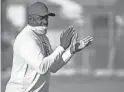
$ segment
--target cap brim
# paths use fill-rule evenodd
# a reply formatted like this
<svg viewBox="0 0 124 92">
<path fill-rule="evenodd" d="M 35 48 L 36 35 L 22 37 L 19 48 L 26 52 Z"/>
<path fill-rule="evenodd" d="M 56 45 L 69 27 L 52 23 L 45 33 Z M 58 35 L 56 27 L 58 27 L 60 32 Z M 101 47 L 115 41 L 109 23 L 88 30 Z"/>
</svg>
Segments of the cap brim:
<svg viewBox="0 0 124 92">
<path fill-rule="evenodd" d="M 53 13 L 49 13 L 46 15 L 51 16 L 55 16 L 55 14 Z"/>
</svg>

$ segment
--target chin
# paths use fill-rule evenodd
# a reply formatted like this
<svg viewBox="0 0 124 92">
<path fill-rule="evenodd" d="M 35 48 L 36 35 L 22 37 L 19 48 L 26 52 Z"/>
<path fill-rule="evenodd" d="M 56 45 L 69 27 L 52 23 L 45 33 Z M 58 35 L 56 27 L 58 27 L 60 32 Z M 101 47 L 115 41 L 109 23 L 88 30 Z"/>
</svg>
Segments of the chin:
<svg viewBox="0 0 124 92">
<path fill-rule="evenodd" d="M 45 30 L 44 33 L 45 35 L 47 32 L 47 30 Z"/>
<path fill-rule="evenodd" d="M 40 31 L 44 33 L 42 34 L 46 34 L 47 33 L 47 29 L 42 30 Z"/>
</svg>

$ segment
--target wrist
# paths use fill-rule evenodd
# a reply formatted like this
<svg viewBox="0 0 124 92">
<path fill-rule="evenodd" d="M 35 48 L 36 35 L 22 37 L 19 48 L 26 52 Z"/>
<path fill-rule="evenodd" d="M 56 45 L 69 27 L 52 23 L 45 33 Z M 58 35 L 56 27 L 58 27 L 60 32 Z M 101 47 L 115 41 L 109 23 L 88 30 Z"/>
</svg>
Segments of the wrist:
<svg viewBox="0 0 124 92">
<path fill-rule="evenodd" d="M 62 45 L 60 44 L 61 47 L 65 50 L 67 49 Z"/>
<path fill-rule="evenodd" d="M 75 54 L 75 50 L 74 52 L 73 48 L 70 48 L 70 52 L 71 54 Z"/>
</svg>

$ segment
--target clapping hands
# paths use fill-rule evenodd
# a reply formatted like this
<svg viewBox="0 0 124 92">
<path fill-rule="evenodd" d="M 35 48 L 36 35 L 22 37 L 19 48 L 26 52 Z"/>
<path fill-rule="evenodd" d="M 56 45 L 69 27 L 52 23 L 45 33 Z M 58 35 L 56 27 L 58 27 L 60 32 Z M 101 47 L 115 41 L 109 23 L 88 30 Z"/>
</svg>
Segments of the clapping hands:
<svg viewBox="0 0 124 92">
<path fill-rule="evenodd" d="M 65 50 L 70 46 L 72 39 L 74 35 L 75 30 L 74 27 L 69 27 L 65 32 L 64 30 L 60 37 L 60 46 L 62 46 Z"/>
<path fill-rule="evenodd" d="M 76 54 L 75 53 L 80 51 L 86 47 L 92 44 L 93 38 L 94 37 L 88 36 L 86 37 L 81 40 L 79 40 L 79 36 L 76 32 L 75 34 L 75 30 L 73 26 L 69 27 L 65 32 L 64 30 L 60 37 L 60 46 L 61 46 L 66 50 L 68 48 L 69 48 L 72 54 Z"/>
<path fill-rule="evenodd" d="M 70 50 L 72 54 L 76 54 L 75 53 L 80 51 L 86 47 L 92 44 L 93 38 L 94 37 L 88 36 L 86 37 L 81 40 L 78 39 L 79 35 L 78 37 L 78 34 L 75 34 L 72 39 L 72 42 L 70 46 Z"/>
</svg>

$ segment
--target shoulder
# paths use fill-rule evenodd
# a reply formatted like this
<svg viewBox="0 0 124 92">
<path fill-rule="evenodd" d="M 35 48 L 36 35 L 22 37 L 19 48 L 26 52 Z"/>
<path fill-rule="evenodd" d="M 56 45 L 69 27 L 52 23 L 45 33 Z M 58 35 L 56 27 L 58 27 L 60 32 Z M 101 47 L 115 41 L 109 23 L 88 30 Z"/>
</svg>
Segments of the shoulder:
<svg viewBox="0 0 124 92">
<path fill-rule="evenodd" d="M 23 32 L 23 31 L 19 34 L 18 35 L 15 40 L 14 45 L 14 49 L 19 49 L 23 47 L 26 47 L 24 48 L 36 45 L 38 45 L 38 40 L 35 38 L 37 37 L 35 37 L 31 34 L 27 32 Z"/>
</svg>

